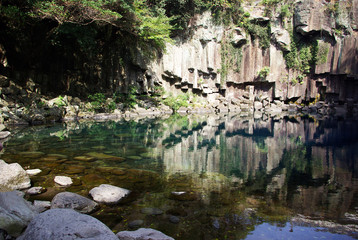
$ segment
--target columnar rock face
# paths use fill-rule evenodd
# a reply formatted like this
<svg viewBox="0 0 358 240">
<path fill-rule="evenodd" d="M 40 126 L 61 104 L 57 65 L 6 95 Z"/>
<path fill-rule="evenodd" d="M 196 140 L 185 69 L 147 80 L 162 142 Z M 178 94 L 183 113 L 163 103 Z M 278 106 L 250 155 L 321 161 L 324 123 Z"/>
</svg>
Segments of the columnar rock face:
<svg viewBox="0 0 358 240">
<path fill-rule="evenodd" d="M 265 95 L 267 101 L 271 102 L 275 100 L 288 101 L 312 101 L 322 97 L 327 101 L 345 101 L 351 98 L 356 99 L 358 90 L 354 81 L 358 78 L 357 29 L 357 17 L 358 1 L 339 1 L 338 5 L 327 1 L 305 0 L 295 1 L 292 19 L 287 23 L 281 19 L 279 10 L 274 11 L 272 18 L 263 17 L 265 7 L 259 4 L 243 8 L 250 13 L 250 21 L 266 26 L 271 25 L 271 39 L 269 47 L 263 49 L 258 39 L 255 39 L 243 29 L 235 27 L 228 27 L 212 24 L 210 12 L 195 16 L 189 27 L 193 30 L 193 36 L 188 40 L 178 40 L 174 45 L 168 44 L 166 52 L 159 62 L 150 66 L 158 81 L 167 91 L 175 95 L 185 92 L 192 92 L 204 97 L 213 102 L 223 96 L 227 99 L 239 99 L 247 93 L 246 85 L 253 85 L 255 97 Z M 312 42 L 317 41 L 319 55 L 311 74 L 303 74 L 298 71 L 287 68 L 284 55 L 291 51 L 292 40 L 289 31 L 291 27 L 302 41 Z M 225 54 L 233 55 L 237 51 L 239 55 L 237 66 L 227 66 L 225 59 Z M 259 72 L 266 67 L 270 70 L 265 78 L 259 78 Z M 231 45 L 230 52 L 226 54 L 227 44 Z"/>
</svg>

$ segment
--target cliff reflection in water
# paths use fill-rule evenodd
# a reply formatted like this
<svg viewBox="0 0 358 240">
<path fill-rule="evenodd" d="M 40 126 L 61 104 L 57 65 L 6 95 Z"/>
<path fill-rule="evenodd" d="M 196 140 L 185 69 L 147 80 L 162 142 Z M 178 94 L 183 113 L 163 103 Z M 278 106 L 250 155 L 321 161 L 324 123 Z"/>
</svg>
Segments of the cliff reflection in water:
<svg viewBox="0 0 358 240">
<path fill-rule="evenodd" d="M 358 207 L 357 195 L 358 185 L 358 126 L 356 121 L 331 119 L 317 120 L 306 117 L 275 119 L 271 118 L 264 121 L 251 118 L 244 119 L 235 117 L 206 116 L 199 118 L 181 118 L 182 123 L 166 127 L 167 131 L 161 143 L 166 147 L 161 150 L 165 171 L 171 174 L 178 173 L 194 173 L 198 174 L 211 172 L 225 175 L 238 187 L 244 189 L 249 194 L 265 195 L 268 200 L 283 202 L 300 213 L 305 215 L 325 217 L 337 219 L 343 216 L 348 211 L 355 211 Z M 202 181 L 199 177 L 198 185 L 202 185 Z M 214 186 L 206 186 L 207 190 Z"/>
<path fill-rule="evenodd" d="M 143 218 L 145 227 L 151 226 L 179 239 L 223 239 L 229 232 L 232 239 L 241 239 L 263 222 L 275 223 L 282 227 L 288 222 L 298 225 L 320 226 L 316 220 L 333 220 L 337 223 L 350 224 L 358 229 L 358 126 L 357 121 L 344 119 L 317 119 L 309 117 L 292 116 L 255 119 L 252 115 L 248 117 L 224 115 L 180 116 L 176 115 L 165 119 L 148 119 L 111 121 L 102 123 L 88 122 L 77 123 L 73 122 L 49 127 L 35 127 L 16 133 L 6 144 L 2 159 L 8 162 L 17 162 L 30 168 L 41 168 L 45 172 L 40 176 L 32 178 L 33 183 L 48 188 L 48 192 L 33 198 L 50 200 L 59 191 L 65 191 L 54 187 L 53 176 L 66 174 L 77 180 L 76 184 L 65 190 L 86 195 L 90 189 L 103 182 L 126 188 L 135 192 L 135 199 L 116 209 L 107 209 L 94 214 L 116 231 L 129 229 L 126 223 L 139 217 Z M 164 215 L 153 223 L 153 218 L 143 217 L 140 209 L 144 207 L 159 207 L 167 214 L 178 215 L 184 219 L 181 224 L 168 226 L 168 220 Z M 356 237 L 358 230 L 344 229 L 337 232 Z M 309 219 L 291 218 L 298 214 L 309 216 Z M 172 192 L 187 192 L 185 196 L 174 196 Z M 120 219 L 113 219 L 113 215 L 120 216 Z M 328 227 L 333 225 L 326 222 Z"/>
</svg>

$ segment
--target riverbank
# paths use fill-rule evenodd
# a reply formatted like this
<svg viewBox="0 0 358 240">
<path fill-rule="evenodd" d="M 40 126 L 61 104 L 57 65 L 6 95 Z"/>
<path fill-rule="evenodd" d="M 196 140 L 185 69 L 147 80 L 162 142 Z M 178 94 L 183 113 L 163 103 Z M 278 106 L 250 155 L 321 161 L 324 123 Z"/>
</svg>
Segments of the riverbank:
<svg viewBox="0 0 358 240">
<path fill-rule="evenodd" d="M 38 125 L 66 121 L 91 120 L 101 120 L 126 119 L 148 117 L 159 117 L 168 116 L 174 113 L 183 114 L 235 113 L 243 116 L 252 115 L 256 118 L 267 117 L 284 114 L 308 114 L 316 116 L 319 118 L 331 116 L 344 117 L 358 117 L 358 104 L 348 100 L 346 103 L 328 103 L 321 101 L 317 101 L 307 105 L 292 103 L 286 103 L 283 101 L 275 100 L 271 102 L 266 98 L 261 98 L 251 95 L 230 99 L 222 98 L 212 101 L 208 101 L 201 98 L 192 97 L 185 101 L 185 106 L 181 106 L 175 111 L 170 107 L 164 104 L 166 97 L 161 97 L 153 98 L 147 97 L 137 100 L 130 108 L 121 103 L 115 103 L 111 97 L 103 100 L 103 106 L 108 106 L 108 104 L 113 104 L 111 109 L 101 108 L 94 108 L 98 102 L 84 101 L 76 97 L 66 96 L 51 98 L 32 93 L 25 98 L 4 98 L 0 99 L 0 132 L 12 126 L 19 126 Z"/>
</svg>

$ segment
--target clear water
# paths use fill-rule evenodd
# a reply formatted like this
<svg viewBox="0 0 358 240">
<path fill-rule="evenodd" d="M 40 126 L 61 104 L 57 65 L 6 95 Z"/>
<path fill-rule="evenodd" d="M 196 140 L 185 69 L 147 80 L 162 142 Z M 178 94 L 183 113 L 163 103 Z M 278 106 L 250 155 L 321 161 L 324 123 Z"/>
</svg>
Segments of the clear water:
<svg viewBox="0 0 358 240">
<path fill-rule="evenodd" d="M 51 200 L 56 193 L 63 191 L 71 191 L 87 196 L 90 189 L 104 183 L 129 189 L 133 192 L 128 199 L 115 206 L 102 205 L 100 210 L 92 214 L 110 227 L 114 231 L 133 230 L 139 227 L 149 227 L 159 230 L 176 239 L 348 239 L 357 238 L 358 220 L 358 122 L 353 120 L 333 119 L 319 119 L 298 116 L 255 119 L 251 117 L 223 115 L 203 115 L 199 116 L 172 116 L 166 119 L 150 119 L 70 123 L 13 130 L 13 137 L 5 143 L 1 158 L 9 163 L 16 162 L 29 169 L 41 168 L 43 173 L 31 178 L 33 186 L 43 186 L 48 190 L 44 193 L 28 199 Z M 56 175 L 70 176 L 74 182 L 72 186 L 65 188 L 56 185 L 53 180 Z M 172 192 L 185 192 L 180 197 Z"/>
</svg>

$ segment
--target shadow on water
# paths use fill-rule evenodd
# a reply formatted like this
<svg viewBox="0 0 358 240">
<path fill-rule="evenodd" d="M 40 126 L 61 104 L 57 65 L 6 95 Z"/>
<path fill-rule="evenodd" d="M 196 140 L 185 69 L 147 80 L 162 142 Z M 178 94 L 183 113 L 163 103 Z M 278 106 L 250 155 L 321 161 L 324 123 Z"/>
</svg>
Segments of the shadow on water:
<svg viewBox="0 0 358 240">
<path fill-rule="evenodd" d="M 202 115 L 198 116 L 173 116 L 167 119 L 122 120 L 118 121 L 68 123 L 50 126 L 32 127 L 15 131 L 14 135 L 5 145 L 1 158 L 8 162 L 18 162 L 25 168 L 41 168 L 43 173 L 31 178 L 33 185 L 46 187 L 47 191 L 30 199 L 51 200 L 56 193 L 63 191 L 71 191 L 87 196 L 90 189 L 104 182 L 132 190 L 132 194 L 129 199 L 115 206 L 104 206 L 92 215 L 104 222 L 114 231 L 131 230 L 141 227 L 153 227 L 177 239 L 304 239 L 304 236 L 345 239 L 357 238 L 358 212 L 358 122 L 353 120 L 326 119 L 322 120 L 300 116 L 277 118 L 269 118 L 265 121 L 248 117 L 225 115 Z M 53 178 L 57 175 L 68 175 L 75 181 L 71 187 L 64 188 L 54 185 Z"/>
</svg>

